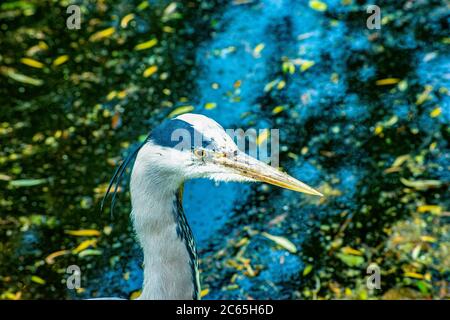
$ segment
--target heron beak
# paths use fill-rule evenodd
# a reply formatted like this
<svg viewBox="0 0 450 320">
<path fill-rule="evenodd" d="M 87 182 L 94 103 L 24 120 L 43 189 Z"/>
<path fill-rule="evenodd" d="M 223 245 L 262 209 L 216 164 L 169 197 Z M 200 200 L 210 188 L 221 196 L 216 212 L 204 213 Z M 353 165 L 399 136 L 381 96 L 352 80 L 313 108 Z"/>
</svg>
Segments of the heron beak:
<svg viewBox="0 0 450 320">
<path fill-rule="evenodd" d="M 274 185 L 287 189 L 312 195 L 323 196 L 321 193 L 302 182 L 285 173 L 278 170 L 240 151 L 235 157 L 220 156 L 214 157 L 214 162 L 231 169 L 235 171 L 239 174 L 248 178 Z"/>
</svg>

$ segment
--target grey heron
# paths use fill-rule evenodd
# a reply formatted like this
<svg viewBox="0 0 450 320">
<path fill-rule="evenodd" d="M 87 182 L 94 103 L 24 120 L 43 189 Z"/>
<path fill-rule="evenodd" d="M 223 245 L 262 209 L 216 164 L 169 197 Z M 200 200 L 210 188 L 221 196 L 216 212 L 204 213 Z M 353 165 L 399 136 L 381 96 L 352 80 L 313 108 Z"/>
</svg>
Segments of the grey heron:
<svg viewBox="0 0 450 320">
<path fill-rule="evenodd" d="M 307 194 L 322 196 L 322 194 L 302 182 L 240 151 L 234 141 L 218 123 L 208 117 L 197 114 L 183 114 L 173 119 L 165 121 L 153 130 L 142 144 L 122 162 L 112 178 L 105 196 L 106 198 L 115 182 L 111 211 L 114 206 L 117 187 L 128 164 L 136 157 L 131 174 L 130 187 L 132 210 L 131 216 L 136 234 L 143 251 L 144 263 L 144 277 L 141 295 L 138 299 L 200 299 L 200 285 L 197 253 L 194 238 L 184 212 L 182 204 L 183 182 L 188 179 L 197 178 L 208 178 L 218 181 L 260 181 Z"/>
</svg>

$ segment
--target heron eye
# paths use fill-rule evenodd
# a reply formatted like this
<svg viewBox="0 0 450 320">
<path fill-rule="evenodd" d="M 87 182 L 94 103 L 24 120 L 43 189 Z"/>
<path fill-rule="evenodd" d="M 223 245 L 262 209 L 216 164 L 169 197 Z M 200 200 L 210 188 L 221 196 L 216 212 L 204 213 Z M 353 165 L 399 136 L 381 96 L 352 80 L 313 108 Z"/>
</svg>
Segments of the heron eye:
<svg viewBox="0 0 450 320">
<path fill-rule="evenodd" d="M 202 149 L 195 149 L 194 152 L 195 156 L 197 156 L 199 158 L 204 159 L 202 158 L 206 157 L 206 151 Z"/>
</svg>

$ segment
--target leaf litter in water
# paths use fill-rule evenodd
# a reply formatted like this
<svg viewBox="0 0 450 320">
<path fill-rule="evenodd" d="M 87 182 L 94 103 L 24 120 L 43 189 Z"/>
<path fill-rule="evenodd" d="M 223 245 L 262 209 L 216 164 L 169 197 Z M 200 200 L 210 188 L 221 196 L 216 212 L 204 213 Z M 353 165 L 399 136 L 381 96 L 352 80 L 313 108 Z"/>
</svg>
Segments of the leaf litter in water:
<svg viewBox="0 0 450 320">
<path fill-rule="evenodd" d="M 93 229 L 83 229 L 79 230 L 66 230 L 65 233 L 70 235 L 77 236 L 100 236 L 100 231 Z"/>
<path fill-rule="evenodd" d="M 190 106 L 182 106 L 177 108 L 170 113 L 169 112 L 168 118 L 172 118 L 176 116 L 181 115 L 181 114 L 190 112 L 194 110 L 194 107 L 189 105 Z"/>
<path fill-rule="evenodd" d="M 16 81 L 23 83 L 30 84 L 36 86 L 41 86 L 44 82 L 40 79 L 33 78 L 17 72 L 15 69 L 7 67 L 1 66 L 0 67 L 0 73 L 1 73 Z"/>
<path fill-rule="evenodd" d="M 297 248 L 296 247 L 291 241 L 286 238 L 285 237 L 272 235 L 266 232 L 262 232 L 261 235 L 276 243 L 278 245 L 282 247 L 292 253 L 296 253 L 297 252 Z"/>
</svg>

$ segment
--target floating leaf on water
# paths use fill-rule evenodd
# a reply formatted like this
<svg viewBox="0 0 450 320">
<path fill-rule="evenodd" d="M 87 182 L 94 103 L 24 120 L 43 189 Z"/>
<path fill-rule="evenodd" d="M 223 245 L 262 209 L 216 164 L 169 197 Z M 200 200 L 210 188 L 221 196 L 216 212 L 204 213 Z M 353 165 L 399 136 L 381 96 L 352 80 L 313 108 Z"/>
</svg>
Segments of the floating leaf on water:
<svg viewBox="0 0 450 320">
<path fill-rule="evenodd" d="M 11 181 L 12 179 L 12 177 L 7 175 L 3 174 L 0 173 L 0 180 L 5 181 Z"/>
<path fill-rule="evenodd" d="M 119 113 L 116 113 L 111 119 L 111 127 L 112 129 L 116 129 L 120 126 L 122 122 L 121 117 Z"/>
<path fill-rule="evenodd" d="M 92 246 L 96 246 L 97 242 L 97 239 L 87 239 L 89 240 L 85 240 L 78 245 L 72 252 L 75 254 L 77 254 Z"/>
<path fill-rule="evenodd" d="M 120 24 L 122 28 L 126 28 L 131 20 L 134 19 L 135 15 L 131 13 L 126 15 L 122 18 L 122 19 L 120 23 Z"/>
<path fill-rule="evenodd" d="M 67 55 L 63 55 L 58 57 L 53 61 L 52 65 L 54 66 L 58 66 L 61 65 L 69 60 L 69 56 Z"/>
<path fill-rule="evenodd" d="M 284 106 L 279 106 L 275 107 L 272 111 L 272 114 L 277 114 L 283 111 L 284 110 Z"/>
<path fill-rule="evenodd" d="M 158 44 L 158 40 L 155 38 L 154 38 L 150 40 L 136 45 L 133 49 L 138 51 L 148 49 L 153 47 Z"/>
<path fill-rule="evenodd" d="M 140 11 L 145 10 L 148 6 L 149 8 L 149 1 L 145 0 L 143 1 L 137 6 L 137 10 Z"/>
<path fill-rule="evenodd" d="M 77 236 L 100 236 L 100 232 L 98 230 L 92 229 L 82 229 L 80 230 L 66 230 L 65 233 L 70 235 Z"/>
<path fill-rule="evenodd" d="M 281 80 L 277 85 L 277 89 L 280 90 L 281 90 L 285 87 L 286 83 L 284 80 Z"/>
<path fill-rule="evenodd" d="M 303 276 L 304 276 L 308 275 L 313 269 L 313 265 L 309 264 L 303 269 L 303 274 L 302 272 Z"/>
<path fill-rule="evenodd" d="M 404 178 L 400 178 L 400 180 L 405 186 L 419 190 L 424 190 L 432 188 L 437 188 L 441 186 L 442 182 L 438 180 L 418 180 L 412 181 L 414 180 L 408 180 Z"/>
<path fill-rule="evenodd" d="M 134 300 L 140 297 L 140 296 L 142 292 L 141 290 L 137 290 L 137 291 L 132 292 L 130 296 L 130 300 Z"/>
<path fill-rule="evenodd" d="M 260 145 L 267 140 L 270 134 L 270 133 L 269 129 L 263 129 L 256 139 L 256 143 L 258 146 Z"/>
<path fill-rule="evenodd" d="M 210 110 L 216 108 L 217 106 L 217 104 L 213 102 L 209 102 L 207 103 L 206 103 L 204 107 L 206 110 Z"/>
<path fill-rule="evenodd" d="M 409 159 L 410 159 L 410 155 L 406 154 L 407 155 L 402 155 L 396 158 L 391 167 L 384 170 L 384 173 L 389 173 L 396 172 L 400 171 L 400 167 Z"/>
<path fill-rule="evenodd" d="M 442 110 L 440 107 L 438 107 L 434 109 L 430 112 L 430 116 L 433 118 L 438 117 L 440 114 L 441 116 Z"/>
<path fill-rule="evenodd" d="M 20 59 L 21 63 L 35 68 L 39 68 L 40 69 L 44 67 L 44 64 L 36 60 L 29 58 L 24 58 Z"/>
<path fill-rule="evenodd" d="M 434 237 L 425 235 L 420 237 L 421 241 L 433 243 L 437 241 L 438 240 Z"/>
<path fill-rule="evenodd" d="M 31 275 L 31 281 L 32 281 L 38 284 L 44 285 L 46 282 L 45 280 L 38 276 L 33 275 L 32 277 Z"/>
<path fill-rule="evenodd" d="M 202 289 L 200 293 L 200 297 L 202 298 L 208 294 L 209 293 L 209 289 L 207 288 L 203 289 Z"/>
<path fill-rule="evenodd" d="M 144 70 L 143 75 L 146 79 L 147 78 L 151 76 L 158 71 L 158 67 L 155 65 L 153 65 L 149 67 Z"/>
<path fill-rule="evenodd" d="M 418 96 L 416 101 L 416 105 L 420 105 L 424 103 L 429 97 L 429 95 L 433 89 L 433 87 L 429 85 L 426 85 L 424 91 L 419 95 Z"/>
<path fill-rule="evenodd" d="M 113 90 L 114 91 L 109 92 L 107 96 L 106 97 L 107 100 L 109 101 L 115 98 L 117 94 L 117 91 Z"/>
<path fill-rule="evenodd" d="M 392 85 L 395 84 L 399 83 L 401 79 L 395 78 L 387 78 L 383 79 L 377 80 L 375 84 L 378 86 Z"/>
<path fill-rule="evenodd" d="M 414 272 L 405 272 L 404 275 L 405 277 L 419 279 L 424 279 L 424 276 L 421 274 Z"/>
<path fill-rule="evenodd" d="M 177 3 L 175 2 L 170 3 L 165 9 L 164 8 L 163 15 L 169 15 L 173 14 L 176 11 L 177 7 Z"/>
<path fill-rule="evenodd" d="M 282 70 L 285 74 L 286 73 L 294 74 L 295 70 L 295 66 L 293 62 L 291 61 L 284 61 L 282 65 Z"/>
<path fill-rule="evenodd" d="M 82 257 L 96 255 L 101 255 L 102 253 L 102 251 L 101 250 L 93 249 L 87 249 L 83 251 L 78 254 L 79 257 Z"/>
<path fill-rule="evenodd" d="M 310 68 L 315 64 L 315 62 L 310 60 L 303 60 L 300 66 L 300 71 L 303 72 L 304 72 Z"/>
<path fill-rule="evenodd" d="M 321 1 L 316 0 L 313 0 L 309 1 L 309 6 L 314 10 L 321 12 L 323 12 L 327 10 L 327 4 Z"/>
<path fill-rule="evenodd" d="M 278 245 L 282 247 L 292 253 L 296 253 L 297 252 L 297 248 L 296 247 L 291 241 L 284 237 L 272 235 L 265 232 L 262 232 L 261 235 L 276 243 Z"/>
<path fill-rule="evenodd" d="M 259 58 L 261 55 L 262 50 L 265 48 L 265 44 L 263 43 L 258 44 L 256 47 L 255 47 L 253 51 L 253 55 L 255 58 Z"/>
<path fill-rule="evenodd" d="M 336 254 L 336 255 L 339 259 L 347 265 L 351 267 L 357 267 L 363 264 L 364 262 L 364 258 L 361 256 L 345 254 L 340 252 Z"/>
<path fill-rule="evenodd" d="M 441 206 L 435 205 L 422 205 L 417 208 L 417 210 L 420 214 L 421 213 L 429 212 L 436 215 L 440 215 L 443 211 Z"/>
<path fill-rule="evenodd" d="M 181 115 L 181 114 L 190 112 L 194 110 L 194 107 L 189 105 L 187 106 L 182 106 L 177 108 L 171 112 L 168 116 L 168 118 L 172 118 L 176 116 Z"/>
<path fill-rule="evenodd" d="M 111 37 L 115 32 L 116 31 L 114 27 L 110 27 L 103 30 L 99 31 L 95 33 L 90 36 L 89 41 L 94 42 L 99 41 L 103 39 Z"/>
<path fill-rule="evenodd" d="M 268 92 L 268 91 L 272 90 L 272 88 L 276 85 L 279 80 L 275 79 L 277 80 L 274 80 L 266 84 L 264 88 L 264 92 Z"/>
<path fill-rule="evenodd" d="M 38 185 L 43 184 L 47 182 L 47 179 L 21 179 L 19 180 L 13 180 L 9 182 L 10 186 L 18 188 L 19 187 L 29 187 Z"/>
<path fill-rule="evenodd" d="M 341 250 L 344 254 L 351 255 L 355 255 L 362 256 L 363 254 L 364 253 L 359 250 L 351 248 L 353 247 L 345 246 L 347 247 L 343 247 Z"/>
<path fill-rule="evenodd" d="M 383 127 L 381 125 L 377 125 L 374 130 L 374 134 L 376 135 L 380 135 L 383 131 Z"/>
<path fill-rule="evenodd" d="M 54 259 L 60 256 L 61 256 L 72 253 L 68 250 L 60 250 L 55 252 L 54 252 L 50 254 L 45 258 L 45 262 L 48 264 L 53 264 L 55 262 Z"/>
<path fill-rule="evenodd" d="M 43 81 L 39 79 L 34 78 L 18 73 L 15 69 L 7 67 L 0 66 L 0 73 L 1 73 L 7 76 L 16 81 L 23 83 L 30 84 L 36 86 L 41 86 L 43 83 Z"/>
</svg>

